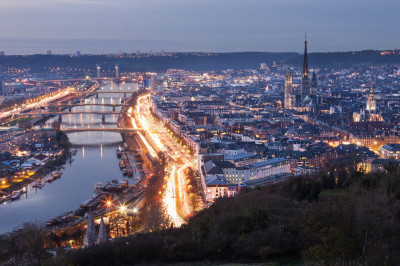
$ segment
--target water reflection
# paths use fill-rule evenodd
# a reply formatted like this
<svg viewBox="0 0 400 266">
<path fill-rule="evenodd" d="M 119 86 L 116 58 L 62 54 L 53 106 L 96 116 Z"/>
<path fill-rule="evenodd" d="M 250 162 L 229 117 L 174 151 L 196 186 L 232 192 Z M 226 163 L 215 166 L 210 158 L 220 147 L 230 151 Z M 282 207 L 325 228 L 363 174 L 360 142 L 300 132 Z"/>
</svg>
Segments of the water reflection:
<svg viewBox="0 0 400 266">
<path fill-rule="evenodd" d="M 94 184 L 98 182 L 105 182 L 112 179 L 127 179 L 122 174 L 118 165 L 118 160 L 116 156 L 116 151 L 122 144 L 122 139 L 119 133 L 103 132 L 80 132 L 67 135 L 73 145 L 72 150 L 77 150 L 77 155 L 72 158 L 75 160 L 71 163 L 67 163 L 66 168 L 61 170 L 63 173 L 62 177 L 51 183 L 46 183 L 42 189 L 35 189 L 31 186 L 27 187 L 27 193 L 19 200 L 0 206 L 0 233 L 10 231 L 18 225 L 27 221 L 45 221 L 50 218 L 56 216 L 65 211 L 76 209 L 85 200 L 93 194 Z M 106 115 L 104 124 L 100 115 L 84 114 L 68 114 L 62 116 L 62 128 L 69 128 L 98 127 L 100 125 L 107 127 L 116 127 L 118 115 L 114 114 Z M 85 99 L 84 103 L 111 103 L 112 96 L 114 103 L 121 103 L 122 99 L 119 94 L 99 94 L 99 99 L 92 97 Z M 78 106 L 71 109 L 71 111 L 103 111 L 112 110 L 111 106 Z M 133 92 L 137 87 L 133 84 L 121 84 L 120 87 L 116 84 L 108 84 L 101 89 L 105 91 L 114 90 L 120 88 L 127 92 L 129 86 Z M 55 117 L 45 123 L 44 127 L 51 127 L 53 121 L 59 118 Z M 136 180 L 130 179 L 130 183 L 134 183 Z M 120 107 L 116 108 L 116 110 L 120 110 Z"/>
</svg>

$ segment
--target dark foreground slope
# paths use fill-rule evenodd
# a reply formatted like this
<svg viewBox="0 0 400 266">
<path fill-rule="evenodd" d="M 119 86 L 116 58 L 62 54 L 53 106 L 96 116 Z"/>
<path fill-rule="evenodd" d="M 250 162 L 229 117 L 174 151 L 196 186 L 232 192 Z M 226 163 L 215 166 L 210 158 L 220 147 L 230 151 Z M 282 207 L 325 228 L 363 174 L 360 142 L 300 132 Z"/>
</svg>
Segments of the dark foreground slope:
<svg viewBox="0 0 400 266">
<path fill-rule="evenodd" d="M 105 246 L 100 246 L 61 254 L 55 258 L 46 262 L 51 265 L 122 265 L 145 264 L 150 265 L 183 262 L 189 263 L 196 262 L 275 262 L 279 265 L 290 262 L 311 262 L 315 265 L 400 265 L 400 170 L 390 168 L 388 174 L 365 175 L 359 172 L 347 173 L 343 170 L 337 177 L 323 175 L 311 178 L 299 177 L 274 186 L 244 191 L 237 197 L 221 199 L 208 209 L 199 213 L 183 228 L 136 235 L 117 240 Z"/>
</svg>

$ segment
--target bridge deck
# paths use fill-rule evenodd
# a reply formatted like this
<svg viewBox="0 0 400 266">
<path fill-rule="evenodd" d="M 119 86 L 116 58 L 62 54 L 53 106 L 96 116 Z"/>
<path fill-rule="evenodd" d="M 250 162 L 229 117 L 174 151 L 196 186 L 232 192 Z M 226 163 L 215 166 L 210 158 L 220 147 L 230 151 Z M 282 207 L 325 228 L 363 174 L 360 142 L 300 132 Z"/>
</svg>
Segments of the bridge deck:
<svg viewBox="0 0 400 266">
<path fill-rule="evenodd" d="M 68 107 L 85 106 L 101 106 L 118 107 L 124 105 L 122 104 L 114 104 L 108 103 L 110 104 L 98 103 L 77 103 L 75 104 L 60 104 L 50 105 L 48 106 L 55 107 Z"/>
<path fill-rule="evenodd" d="M 98 91 L 88 92 L 83 92 L 75 91 L 70 93 L 75 94 L 95 94 L 99 93 L 103 94 L 112 93 L 120 93 L 127 94 L 137 92 L 135 91 L 122 91 L 118 90 L 112 91 L 102 91 L 96 90 Z"/>
<path fill-rule="evenodd" d="M 72 111 L 70 112 L 67 111 L 63 112 L 51 112 L 33 113 L 32 112 L 26 113 L 22 113 L 19 115 L 60 115 L 77 114 L 96 114 L 100 115 L 113 114 L 120 114 L 120 111 Z"/>
<path fill-rule="evenodd" d="M 78 128 L 74 129 L 61 129 L 62 132 L 67 133 L 86 132 L 106 132 L 125 133 L 135 133 L 139 131 L 143 131 L 143 129 L 138 128 L 134 129 L 126 128 Z"/>
</svg>

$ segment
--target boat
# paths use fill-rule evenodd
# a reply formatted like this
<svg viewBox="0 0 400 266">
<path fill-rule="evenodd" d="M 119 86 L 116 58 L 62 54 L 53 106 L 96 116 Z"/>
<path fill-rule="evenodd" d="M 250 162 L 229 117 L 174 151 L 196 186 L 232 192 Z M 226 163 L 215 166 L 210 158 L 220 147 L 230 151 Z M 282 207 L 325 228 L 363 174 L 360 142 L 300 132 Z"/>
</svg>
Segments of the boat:
<svg viewBox="0 0 400 266">
<path fill-rule="evenodd" d="M 118 159 L 119 158 L 122 156 L 123 152 L 124 151 L 122 151 L 118 149 L 117 148 L 116 154 Z"/>
<path fill-rule="evenodd" d="M 122 173 L 124 176 L 127 175 L 127 171 L 126 168 L 123 168 L 122 171 Z"/>
<path fill-rule="evenodd" d="M 10 198 L 11 201 L 18 200 L 20 197 L 21 196 L 19 191 L 18 191 L 14 193 Z"/>
<path fill-rule="evenodd" d="M 126 167 L 123 161 L 120 161 L 119 164 L 120 169 L 122 169 Z"/>
<path fill-rule="evenodd" d="M 133 171 L 131 166 L 128 166 L 127 169 L 127 174 L 129 177 L 133 177 Z"/>
<path fill-rule="evenodd" d="M 62 173 L 60 172 L 53 172 L 51 175 L 53 180 L 61 177 Z"/>
<path fill-rule="evenodd" d="M 39 188 L 39 189 L 43 188 L 44 184 L 44 182 L 42 181 L 39 181 L 35 182 L 36 183 L 32 186 L 35 188 Z"/>
<path fill-rule="evenodd" d="M 56 179 L 60 178 L 62 174 L 61 172 L 54 172 L 50 175 L 52 176 L 47 180 L 47 182 L 51 182 L 55 180 Z"/>
</svg>

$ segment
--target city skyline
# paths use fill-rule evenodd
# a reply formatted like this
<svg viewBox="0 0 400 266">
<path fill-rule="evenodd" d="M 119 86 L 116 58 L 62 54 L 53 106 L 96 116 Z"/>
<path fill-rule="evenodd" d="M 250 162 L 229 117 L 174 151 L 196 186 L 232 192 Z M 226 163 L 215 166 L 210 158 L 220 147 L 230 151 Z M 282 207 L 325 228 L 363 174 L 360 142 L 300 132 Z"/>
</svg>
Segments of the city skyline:
<svg viewBox="0 0 400 266">
<path fill-rule="evenodd" d="M 68 54 L 79 50 L 83 53 L 105 53 L 147 51 L 196 51 L 200 50 L 214 52 L 260 51 L 277 52 L 300 52 L 298 40 L 306 32 L 310 39 L 310 51 L 315 52 L 378 49 L 396 49 L 400 39 L 396 25 L 399 20 L 395 11 L 400 4 L 390 0 L 382 1 L 358 1 L 347 2 L 343 0 L 320 3 L 314 0 L 302 1 L 265 1 L 253 0 L 244 2 L 223 0 L 217 1 L 184 1 L 178 0 L 162 1 L 158 0 L 146 1 L 133 1 L 119 0 L 110 2 L 101 0 L 67 1 L 63 0 L 11 1 L 0 2 L 0 49 L 7 54 L 22 54 L 45 53 L 46 49 L 58 54 Z"/>
</svg>

